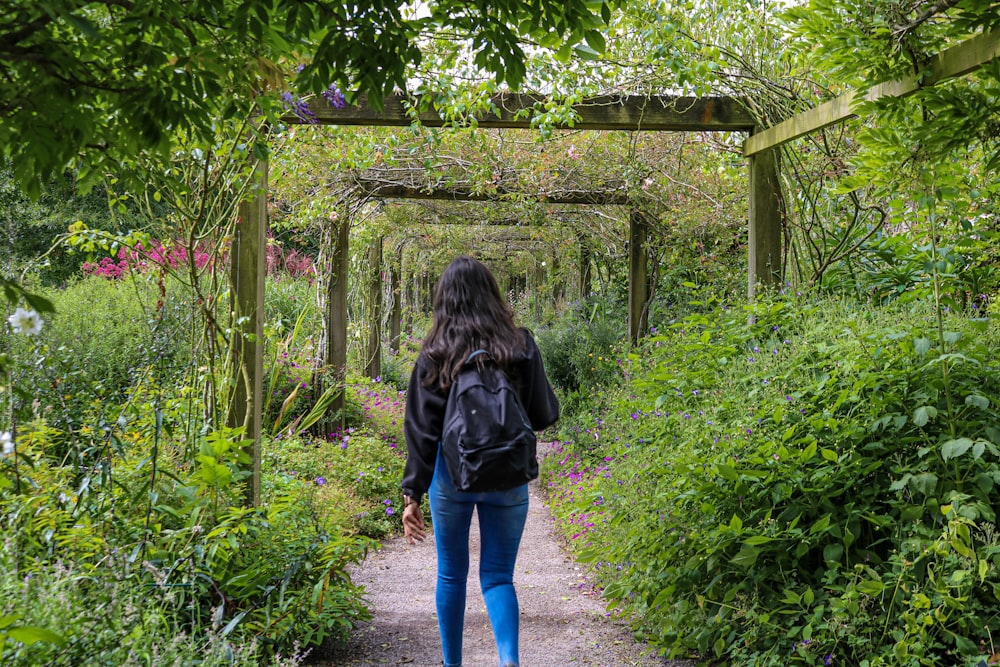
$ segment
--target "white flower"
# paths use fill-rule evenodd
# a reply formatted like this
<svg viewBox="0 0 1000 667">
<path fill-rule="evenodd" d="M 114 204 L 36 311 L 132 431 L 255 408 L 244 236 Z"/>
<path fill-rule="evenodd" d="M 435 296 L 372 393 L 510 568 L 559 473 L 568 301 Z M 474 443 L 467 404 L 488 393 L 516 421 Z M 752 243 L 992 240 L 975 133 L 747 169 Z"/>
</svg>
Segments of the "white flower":
<svg viewBox="0 0 1000 667">
<path fill-rule="evenodd" d="M 7 319 L 15 333 L 23 333 L 27 335 L 36 335 L 40 333 L 44 322 L 36 311 L 18 307 L 15 312 Z"/>
<path fill-rule="evenodd" d="M 8 456 L 14 452 L 15 444 L 12 436 L 10 432 L 5 431 L 0 433 L 0 448 L 2 448 L 2 457 Z"/>
</svg>

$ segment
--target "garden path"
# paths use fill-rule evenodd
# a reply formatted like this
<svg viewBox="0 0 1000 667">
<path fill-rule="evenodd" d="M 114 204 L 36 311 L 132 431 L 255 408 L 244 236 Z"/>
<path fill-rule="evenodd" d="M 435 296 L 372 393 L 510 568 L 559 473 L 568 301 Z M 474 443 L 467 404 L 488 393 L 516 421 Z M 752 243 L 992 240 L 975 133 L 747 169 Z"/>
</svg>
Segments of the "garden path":
<svg viewBox="0 0 1000 667">
<path fill-rule="evenodd" d="M 521 660 L 523 667 L 570 667 L 578 664 L 593 667 L 683 667 L 692 663 L 665 660 L 637 641 L 623 624 L 609 617 L 581 567 L 566 554 L 552 528 L 552 518 L 536 481 L 529 486 L 530 498 L 528 518 L 514 575 L 521 609 Z M 386 665 L 410 665 L 416 667 L 440 667 L 441 655 L 434 606 L 436 559 L 432 534 L 423 544 L 409 545 L 402 537 L 389 540 L 352 573 L 354 581 L 366 587 L 374 618 L 353 634 L 340 658 L 322 663 L 325 667 L 366 667 Z M 478 587 L 478 528 L 474 521 L 463 661 L 466 667 L 494 667 L 498 661 L 486 612 Z"/>
</svg>

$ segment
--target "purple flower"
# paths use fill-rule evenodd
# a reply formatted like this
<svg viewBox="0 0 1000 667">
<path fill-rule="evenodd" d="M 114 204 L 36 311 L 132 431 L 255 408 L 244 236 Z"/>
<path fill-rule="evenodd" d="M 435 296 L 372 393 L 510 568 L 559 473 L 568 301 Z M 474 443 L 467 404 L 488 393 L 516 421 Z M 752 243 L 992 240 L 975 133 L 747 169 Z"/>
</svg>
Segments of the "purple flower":
<svg viewBox="0 0 1000 667">
<path fill-rule="evenodd" d="M 394 512 L 393 508 L 389 507 L 387 507 L 386 510 L 386 515 L 389 516 L 393 516 Z"/>
<path fill-rule="evenodd" d="M 827 654 L 823 656 L 824 665 L 828 667 L 833 664 L 832 663 L 832 654 Z"/>
<path fill-rule="evenodd" d="M 315 481 L 316 484 L 321 486 L 326 484 L 326 480 L 324 477 L 317 477 Z"/>
<path fill-rule="evenodd" d="M 335 84 L 331 84 L 329 88 L 325 91 L 323 91 L 322 95 L 327 101 L 331 107 L 339 109 L 346 107 L 346 100 L 343 94 Z"/>
</svg>

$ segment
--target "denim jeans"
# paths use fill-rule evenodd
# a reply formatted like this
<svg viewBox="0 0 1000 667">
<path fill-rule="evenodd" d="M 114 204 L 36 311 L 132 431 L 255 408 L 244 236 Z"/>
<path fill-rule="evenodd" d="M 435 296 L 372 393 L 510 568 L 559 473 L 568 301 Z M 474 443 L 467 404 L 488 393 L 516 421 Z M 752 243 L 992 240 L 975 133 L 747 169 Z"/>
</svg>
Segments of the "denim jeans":
<svg viewBox="0 0 1000 667">
<path fill-rule="evenodd" d="M 460 667 L 462 657 L 462 640 L 466 602 L 466 585 L 469 566 L 469 535 L 473 509 L 477 510 L 480 529 L 480 585 L 493 631 L 501 667 L 514 667 L 518 665 L 519 606 L 513 584 L 513 573 L 517 554 L 528 511 L 528 497 L 527 484 L 508 491 L 469 493 L 457 491 L 450 478 L 443 456 L 439 450 L 433 479 L 428 494 L 437 553 L 438 569 L 436 588 L 436 607 L 444 657 L 444 667 Z"/>
</svg>

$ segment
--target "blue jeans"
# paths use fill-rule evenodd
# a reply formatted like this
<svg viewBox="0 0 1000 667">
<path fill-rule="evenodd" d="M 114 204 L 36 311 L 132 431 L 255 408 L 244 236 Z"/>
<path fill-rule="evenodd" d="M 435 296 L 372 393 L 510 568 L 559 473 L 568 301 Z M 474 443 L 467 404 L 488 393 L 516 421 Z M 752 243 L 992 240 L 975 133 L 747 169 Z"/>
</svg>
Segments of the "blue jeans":
<svg viewBox="0 0 1000 667">
<path fill-rule="evenodd" d="M 436 607 L 444 657 L 445 667 L 461 667 L 462 641 L 466 601 L 466 585 L 469 567 L 469 534 L 473 510 L 477 509 L 480 529 L 480 584 L 502 667 L 514 667 L 518 665 L 519 606 L 513 584 L 513 574 L 516 558 L 528 511 L 527 484 L 508 491 L 473 493 L 458 492 L 452 483 L 443 456 L 439 450 L 433 479 L 428 494 L 437 553 L 438 569 L 436 588 Z"/>
</svg>

